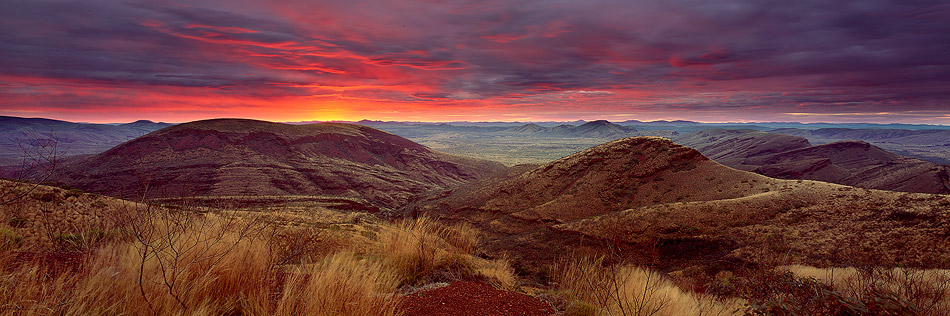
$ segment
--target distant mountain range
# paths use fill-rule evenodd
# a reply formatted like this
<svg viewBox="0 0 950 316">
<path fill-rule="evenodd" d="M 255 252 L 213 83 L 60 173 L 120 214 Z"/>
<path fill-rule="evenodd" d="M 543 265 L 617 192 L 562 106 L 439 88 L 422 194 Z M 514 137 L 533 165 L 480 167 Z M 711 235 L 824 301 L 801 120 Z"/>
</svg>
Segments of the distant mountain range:
<svg viewBox="0 0 950 316">
<path fill-rule="evenodd" d="M 841 128 L 826 128 L 811 130 L 805 129 L 789 128 L 773 130 L 770 132 L 804 137 L 814 144 L 820 144 L 848 140 L 858 140 L 867 142 L 895 153 L 942 164 L 950 164 L 950 130 L 944 129 L 921 129 L 917 130 L 901 129 L 863 129 Z"/>
<path fill-rule="evenodd" d="M 558 136 L 562 137 L 567 136 L 578 137 L 601 138 L 633 136 L 639 135 L 635 128 L 622 126 L 602 120 L 585 123 L 579 126 L 567 124 L 550 127 L 545 127 L 535 124 L 528 124 L 503 130 L 501 133 L 528 134 L 535 136 Z"/>
<path fill-rule="evenodd" d="M 950 194 L 950 166 L 897 155 L 862 141 L 843 141 L 813 146 L 804 138 L 795 136 L 747 130 L 729 130 L 716 129 L 697 132 L 675 139 L 678 143 L 695 148 L 707 156 L 728 166 L 782 179 L 808 179 L 867 188 L 910 192 Z"/>
<path fill-rule="evenodd" d="M 49 143 L 56 146 L 57 155 L 61 158 L 70 156 L 99 153 L 122 143 L 156 130 L 173 125 L 168 123 L 157 123 L 145 120 L 124 124 L 100 124 L 78 123 L 38 118 L 27 118 L 0 116 L 0 166 L 20 164 L 29 155 L 35 155 L 38 146 Z"/>
</svg>

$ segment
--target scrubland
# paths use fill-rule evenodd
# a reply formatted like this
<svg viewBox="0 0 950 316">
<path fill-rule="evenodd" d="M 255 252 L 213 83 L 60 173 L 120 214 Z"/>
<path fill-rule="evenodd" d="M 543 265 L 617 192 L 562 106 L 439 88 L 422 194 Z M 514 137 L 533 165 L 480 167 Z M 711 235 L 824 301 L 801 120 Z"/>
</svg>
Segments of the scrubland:
<svg viewBox="0 0 950 316">
<path fill-rule="evenodd" d="M 342 212 L 323 209 L 283 211 L 274 208 L 261 211 L 180 205 L 150 205 L 50 187 L 41 187 L 21 201 L 2 206 L 3 247 L 0 256 L 0 315 L 401 315 L 400 300 L 406 294 L 446 282 L 471 280 L 488 283 L 500 289 L 528 292 L 552 305 L 561 315 L 950 315 L 950 272 L 899 267 L 863 267 L 819 268 L 793 265 L 759 266 L 719 271 L 712 279 L 683 281 L 682 274 L 661 272 L 652 266 L 632 264 L 609 252 L 599 255 L 565 252 L 560 260 L 549 263 L 546 283 L 538 283 L 530 276 L 517 276 L 518 264 L 504 257 L 479 256 L 480 230 L 466 223 L 449 223 L 425 217 L 387 221 L 363 212 Z"/>
<path fill-rule="evenodd" d="M 66 198 L 66 190 L 43 187 L 19 204 L 4 205 L 4 247 L 0 255 L 0 315 L 100 314 L 130 315 L 397 315 L 400 295 L 430 283 L 463 279 L 483 281 L 509 288 L 515 285 L 512 269 L 505 259 L 492 260 L 474 257 L 479 232 L 464 224 L 448 225 L 425 218 L 386 222 L 367 216 L 327 217 L 316 215 L 215 210 L 207 208 L 168 207 L 136 203 L 82 193 Z M 63 205 L 98 198 L 103 212 L 79 216 Z M 48 238 L 35 227 L 52 227 L 54 238 Z M 88 218 L 97 218 L 91 225 L 80 226 Z M 68 234 L 77 237 L 68 239 L 54 237 Z M 32 217 L 32 211 L 46 214 Z"/>
</svg>

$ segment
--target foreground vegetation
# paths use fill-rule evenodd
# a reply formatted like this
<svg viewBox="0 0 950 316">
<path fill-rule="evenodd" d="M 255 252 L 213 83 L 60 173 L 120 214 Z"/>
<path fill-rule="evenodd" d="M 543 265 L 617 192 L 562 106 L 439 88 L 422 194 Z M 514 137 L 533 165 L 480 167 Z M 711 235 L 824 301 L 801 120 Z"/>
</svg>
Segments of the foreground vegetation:
<svg viewBox="0 0 950 316">
<path fill-rule="evenodd" d="M 0 315 L 399 315 L 403 295 L 444 282 L 475 279 L 507 290 L 529 290 L 515 275 L 512 263 L 503 258 L 487 259 L 477 256 L 480 232 L 467 224 L 448 224 L 424 217 L 387 222 L 365 213 L 318 210 L 288 212 L 277 210 L 260 211 L 177 205 L 148 205 L 55 188 L 40 187 L 18 204 L 4 205 L 0 239 Z M 550 266 L 549 283 L 533 292 L 565 315 L 950 315 L 950 271 L 874 267 L 824 269 L 802 266 L 753 267 L 720 272 L 710 279 L 692 280 L 624 262 L 619 256 L 570 255 Z"/>
<path fill-rule="evenodd" d="M 30 209 L 5 208 L 4 247 L 0 255 L 0 315 L 102 314 L 154 315 L 398 315 L 399 296 L 427 283 L 460 279 L 475 279 L 490 282 L 500 287 L 512 287 L 514 278 L 506 260 L 488 260 L 473 256 L 478 236 L 477 231 L 466 225 L 445 225 L 425 218 L 388 223 L 356 216 L 346 225 L 328 225 L 323 218 L 298 214 L 211 211 L 207 208 L 193 209 L 161 207 L 102 198 L 99 213 L 77 217 L 52 211 L 45 216 L 33 216 Z M 9 237 L 21 229 L 7 226 L 13 221 L 22 228 L 33 227 L 21 222 L 49 220 L 37 226 L 62 227 L 51 239 L 28 233 L 29 239 Z M 37 199 L 52 194 L 48 202 L 66 198 L 62 190 L 49 188 L 36 193 Z M 81 227 L 69 221 L 96 218 L 95 227 Z"/>
</svg>

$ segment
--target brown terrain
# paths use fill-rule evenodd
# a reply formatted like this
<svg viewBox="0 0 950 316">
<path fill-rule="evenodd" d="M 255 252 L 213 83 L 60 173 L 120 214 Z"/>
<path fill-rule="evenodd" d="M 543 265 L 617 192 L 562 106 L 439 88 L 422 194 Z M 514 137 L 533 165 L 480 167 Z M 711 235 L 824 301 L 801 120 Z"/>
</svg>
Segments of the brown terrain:
<svg viewBox="0 0 950 316">
<path fill-rule="evenodd" d="M 554 310 L 546 303 L 536 298 L 524 294 L 496 289 L 487 284 L 468 281 L 457 281 L 447 286 L 432 290 L 425 291 L 406 296 L 401 306 L 401 310 L 408 316 L 506 316 L 510 315 L 537 316 L 545 316 L 554 314 Z"/>
<path fill-rule="evenodd" d="M 883 260 L 915 266 L 945 266 L 950 260 L 950 243 L 947 238 L 950 225 L 950 196 L 902 193 L 864 189 L 813 181 L 780 180 L 727 167 L 707 158 L 696 150 L 656 137 L 633 137 L 610 142 L 521 173 L 512 170 L 508 175 L 478 182 L 431 197 L 410 208 L 409 213 L 439 216 L 447 220 L 469 222 L 481 228 L 488 235 L 482 247 L 492 255 L 507 254 L 520 260 L 523 273 L 544 273 L 533 269 L 542 262 L 551 262 L 585 248 L 619 250 L 630 260 L 646 260 L 667 271 L 755 264 L 795 263 L 817 265 L 860 264 L 862 260 Z"/>
<path fill-rule="evenodd" d="M 942 164 L 950 164 L 950 130 L 940 129 L 909 130 L 905 129 L 863 129 L 841 128 L 801 129 L 795 128 L 784 128 L 771 131 L 773 133 L 779 133 L 804 137 L 814 144 L 820 144 L 848 140 L 858 140 L 867 142 L 885 149 L 888 151 L 911 157 Z"/>
<path fill-rule="evenodd" d="M 148 134 L 86 159 L 70 162 L 60 168 L 54 180 L 92 192 L 131 198 L 160 198 L 190 196 L 313 195 L 358 198 L 382 208 L 391 208 L 409 201 L 414 195 L 434 189 L 443 189 L 488 176 L 503 169 L 502 164 L 436 152 L 403 138 L 373 128 L 356 125 L 327 123 L 304 125 L 293 125 L 241 119 L 217 119 L 180 124 Z"/>
<path fill-rule="evenodd" d="M 788 171 L 824 159 L 831 165 L 801 174 L 854 179 L 853 170 L 881 170 L 876 180 L 919 190 L 925 178 L 904 173 L 923 170 L 920 164 L 864 143 L 848 142 L 814 146 L 800 137 L 745 131 L 708 131 L 683 138 L 709 145 L 699 151 L 660 137 L 628 137 L 605 143 L 542 165 L 523 164 L 505 168 L 501 164 L 440 153 L 400 137 L 368 127 L 348 124 L 291 125 L 248 120 L 223 119 L 187 123 L 159 130 L 89 158 L 67 161 L 56 180 L 90 191 L 131 198 L 127 200 L 25 182 L 0 181 L 0 259 L 4 280 L 21 278 L 18 285 L 6 282 L 0 294 L 2 308 L 33 306 L 50 310 L 34 314 L 198 314 L 204 314 L 487 315 L 615 314 L 615 304 L 595 288 L 602 276 L 610 284 L 631 282 L 627 289 L 649 289 L 663 282 L 667 292 L 624 293 L 632 299 L 667 305 L 662 315 L 695 315 L 706 298 L 683 291 L 708 291 L 721 281 L 746 282 L 729 276 L 742 271 L 770 271 L 775 266 L 950 268 L 950 195 L 894 192 L 807 180 L 782 180 L 755 173 L 769 167 Z M 748 300 L 736 302 L 724 297 L 716 303 L 728 316 L 759 303 L 736 289 L 719 293 Z M 37 289 L 56 288 L 76 287 L 57 300 Z M 34 267 L 49 266 L 54 273 L 29 280 Z M 189 293 L 194 301 L 180 301 L 182 287 L 191 291 L 191 284 L 206 284 Z M 191 271 L 170 283 L 167 270 Z M 195 259 L 179 261 L 179 251 L 194 251 Z M 63 272 L 76 278 L 52 279 Z M 659 275 L 633 266 L 663 271 Z"/>
<path fill-rule="evenodd" d="M 117 225 L 115 218 L 139 204 L 115 198 L 82 192 L 74 189 L 70 190 L 42 185 L 35 185 L 4 180 L 0 180 L 0 192 L 5 193 L 29 192 L 22 197 L 0 205 L 3 221 L 0 225 L 0 232 L 10 235 L 2 239 L 4 243 L 16 243 L 25 250 L 49 249 L 66 250 L 74 249 L 93 239 L 100 239 L 116 233 Z"/>
<path fill-rule="evenodd" d="M 677 142 L 697 149 L 705 155 L 727 166 L 782 179 L 800 179 L 815 180 L 865 188 L 907 192 L 949 194 L 950 190 L 950 166 L 930 162 L 898 155 L 862 141 L 841 141 L 813 146 L 803 137 L 746 130 L 704 130 L 678 138 Z"/>
</svg>

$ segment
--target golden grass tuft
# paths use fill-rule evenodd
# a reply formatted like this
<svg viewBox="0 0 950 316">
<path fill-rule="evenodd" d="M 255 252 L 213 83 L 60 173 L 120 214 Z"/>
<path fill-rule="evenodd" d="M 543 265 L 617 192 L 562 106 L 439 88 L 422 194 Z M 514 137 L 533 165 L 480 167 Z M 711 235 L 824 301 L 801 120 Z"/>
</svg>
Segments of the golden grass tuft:
<svg viewBox="0 0 950 316">
<path fill-rule="evenodd" d="M 592 306 L 597 309 L 596 315 L 649 315 L 664 316 L 693 315 L 732 315 L 739 309 L 735 304 L 718 302 L 711 298 L 701 297 L 683 291 L 664 276 L 657 272 L 633 266 L 605 265 L 603 257 L 582 257 L 555 266 L 553 272 L 558 288 L 568 294 L 573 302 L 568 307 L 572 314 L 583 315 L 589 314 Z"/>
<path fill-rule="evenodd" d="M 267 292 L 273 279 L 269 263 L 269 254 L 264 243 L 218 225 L 207 225 L 203 231 L 184 231 L 172 238 L 166 234 L 148 244 L 125 243 L 99 249 L 83 269 L 91 273 L 80 281 L 73 295 L 76 299 L 71 302 L 70 313 L 117 314 L 222 314 L 265 309 L 267 302 Z M 215 219 L 192 219 L 213 221 Z"/>
<path fill-rule="evenodd" d="M 462 277 L 474 274 L 474 258 L 471 254 L 477 242 L 478 231 L 468 225 L 458 225 L 448 226 L 428 218 L 423 218 L 405 220 L 390 227 L 385 227 L 380 233 L 376 251 L 390 269 L 396 272 L 400 279 L 400 284 L 413 285 L 426 281 L 425 278 L 439 271 Z"/>
<path fill-rule="evenodd" d="M 340 252 L 326 258 L 320 262 L 295 268 L 290 271 L 277 307 L 275 315 L 394 315 L 398 306 L 395 293 L 400 277 L 380 263 L 358 258 L 353 252 Z"/>
<path fill-rule="evenodd" d="M 487 278 L 491 284 L 497 288 L 512 290 L 517 286 L 517 278 L 509 260 L 505 257 L 493 260 L 477 259 L 475 262 L 477 273 Z"/>
</svg>

